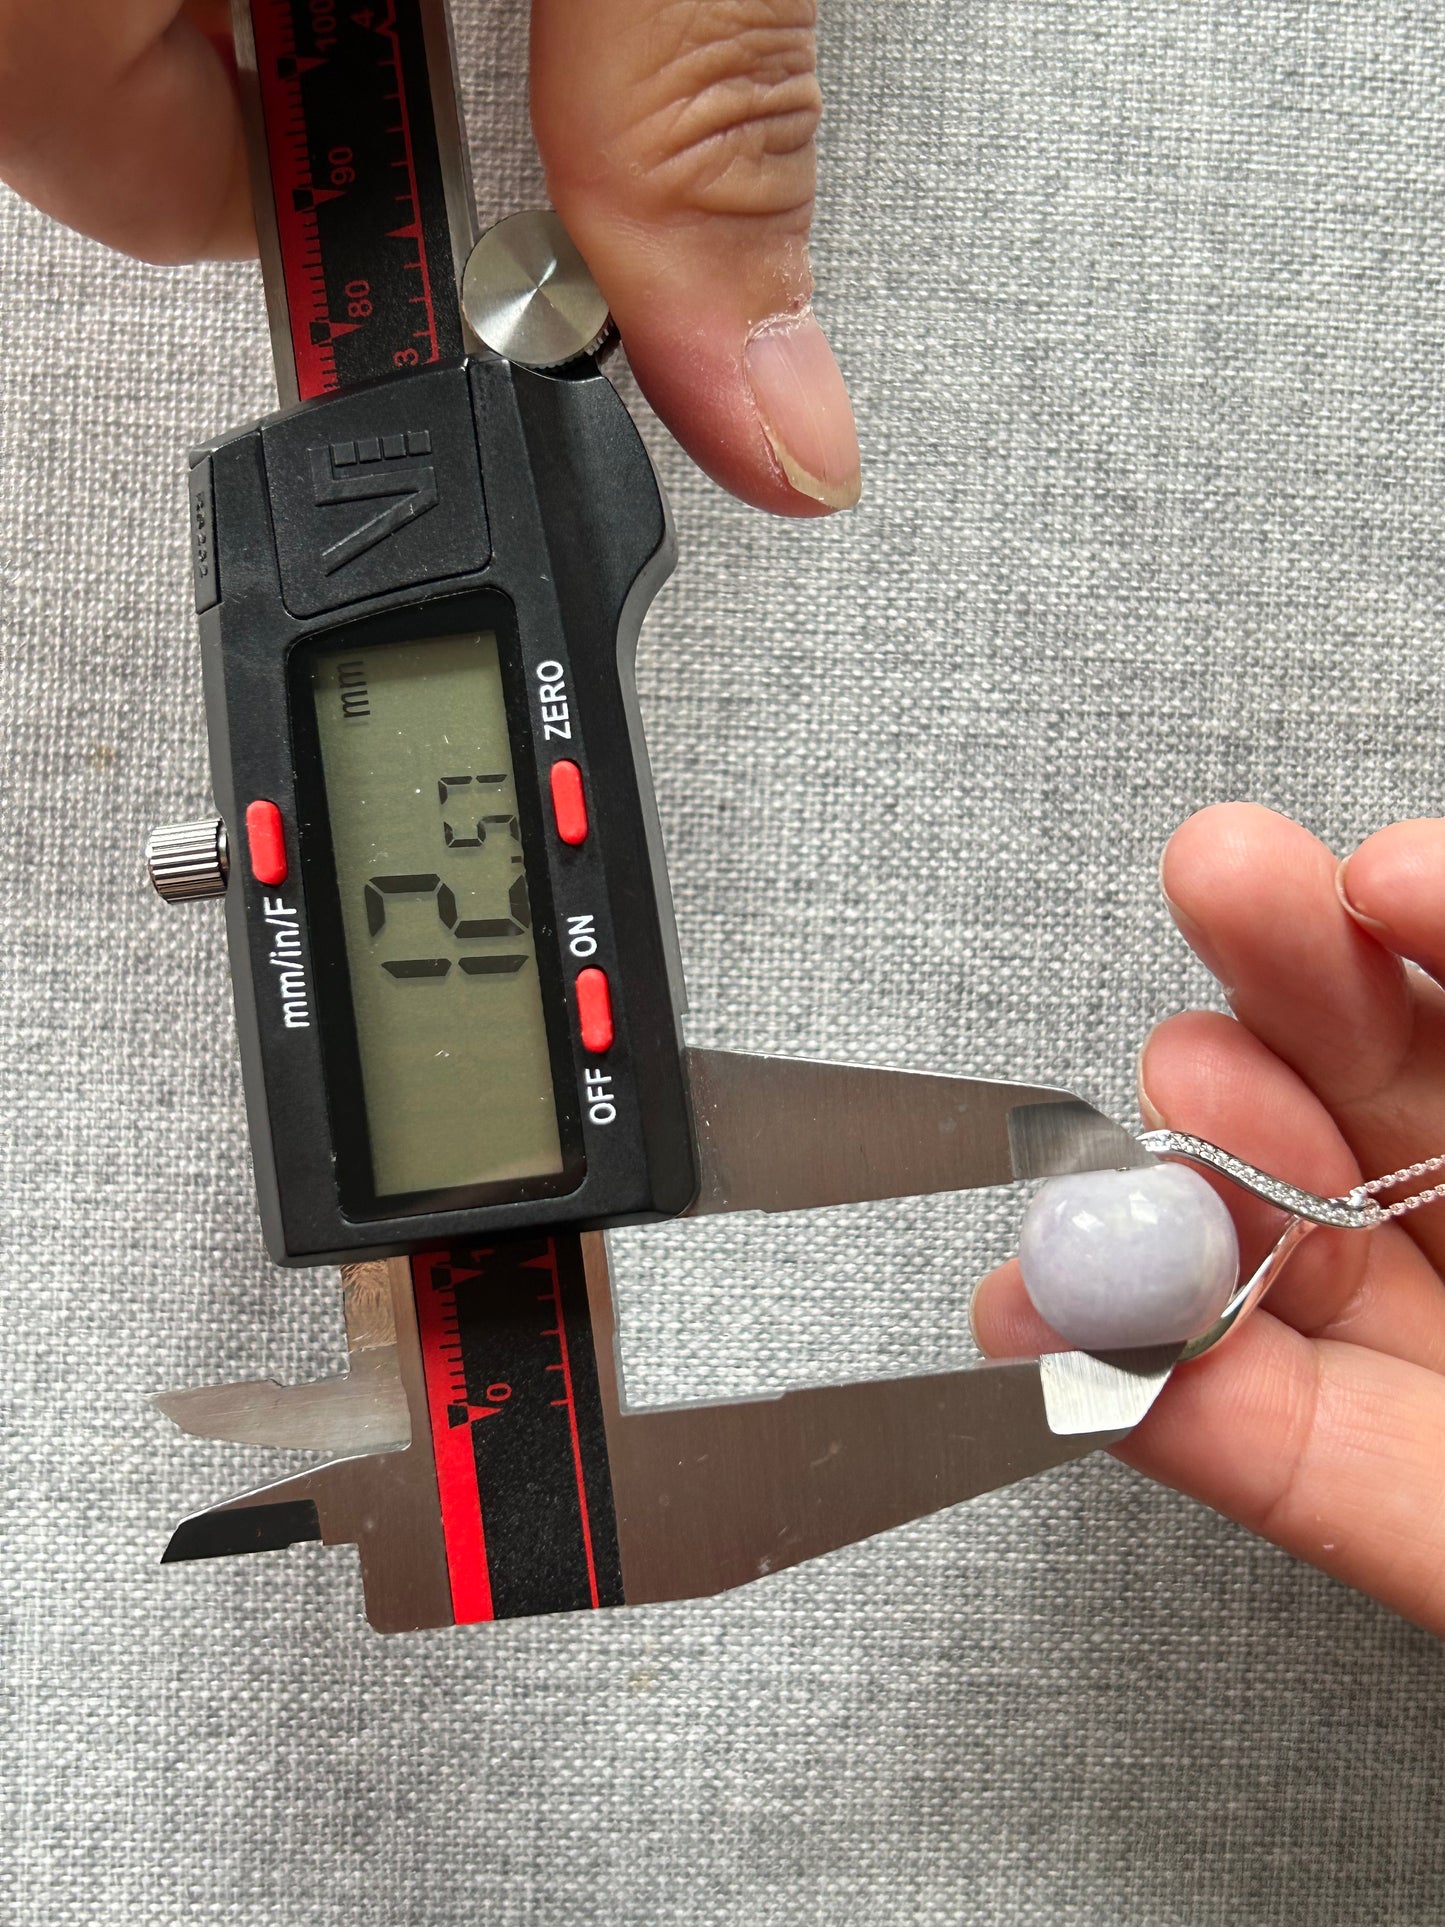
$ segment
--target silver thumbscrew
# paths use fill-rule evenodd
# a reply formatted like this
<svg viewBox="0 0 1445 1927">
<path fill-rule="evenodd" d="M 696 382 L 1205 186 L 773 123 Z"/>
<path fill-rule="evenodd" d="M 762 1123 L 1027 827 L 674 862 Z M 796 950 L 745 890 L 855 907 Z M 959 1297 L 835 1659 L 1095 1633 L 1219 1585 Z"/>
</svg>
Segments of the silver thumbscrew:
<svg viewBox="0 0 1445 1927">
<path fill-rule="evenodd" d="M 217 816 L 199 821 L 157 828 L 148 840 L 144 854 L 148 876 L 157 893 L 168 902 L 179 903 L 224 895 L 230 859 L 224 822 Z"/>
<path fill-rule="evenodd" d="M 598 351 L 612 330 L 607 304 L 557 214 L 547 209 L 509 215 L 483 235 L 472 250 L 461 279 L 461 304 L 466 320 L 480 341 L 504 359 L 542 371 Z"/>
</svg>

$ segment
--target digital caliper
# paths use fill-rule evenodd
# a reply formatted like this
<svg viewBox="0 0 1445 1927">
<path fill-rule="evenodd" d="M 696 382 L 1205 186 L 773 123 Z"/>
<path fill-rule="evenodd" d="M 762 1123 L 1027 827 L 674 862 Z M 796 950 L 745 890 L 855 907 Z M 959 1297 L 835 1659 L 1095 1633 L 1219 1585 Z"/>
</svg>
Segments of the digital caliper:
<svg viewBox="0 0 1445 1927">
<path fill-rule="evenodd" d="M 1067 1091 L 685 1049 L 681 973 L 631 668 L 641 616 L 673 561 L 668 509 L 629 414 L 591 356 L 608 329 L 600 298 L 554 215 L 514 216 L 478 243 L 443 0 L 236 0 L 236 40 L 283 413 L 204 445 L 190 467 L 190 511 L 216 819 L 158 830 L 147 851 L 153 882 L 171 900 L 223 894 L 257 1191 L 268 1249 L 287 1265 L 342 1260 L 350 1372 L 313 1386 L 250 1383 L 162 1397 L 163 1410 L 200 1434 L 328 1451 L 329 1462 L 196 1515 L 173 1534 L 167 1560 L 272 1549 L 307 1539 L 358 1545 L 370 1622 L 386 1631 L 692 1595 L 733 1586 L 1087 1451 L 1137 1424 L 1167 1377 L 1179 1349 L 1106 1361 L 1074 1353 L 924 1378 L 816 1389 L 738 1403 L 631 1412 L 621 1396 L 602 1228 L 701 1211 L 791 1210 L 1150 1161 L 1135 1138 Z"/>
</svg>

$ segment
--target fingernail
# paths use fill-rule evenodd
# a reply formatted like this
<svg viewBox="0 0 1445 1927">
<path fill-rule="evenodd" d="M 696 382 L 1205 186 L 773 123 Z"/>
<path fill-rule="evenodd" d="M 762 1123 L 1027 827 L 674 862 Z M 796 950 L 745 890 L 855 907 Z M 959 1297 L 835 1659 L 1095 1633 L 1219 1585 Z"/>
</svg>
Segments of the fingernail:
<svg viewBox="0 0 1445 1927">
<path fill-rule="evenodd" d="M 1166 904 L 1176 927 L 1199 959 L 1217 980 L 1226 997 L 1232 996 L 1233 987 L 1228 981 L 1217 953 L 1199 925 L 1166 896 Z"/>
<path fill-rule="evenodd" d="M 1352 900 L 1349 893 L 1347 873 L 1350 859 L 1346 858 L 1337 865 L 1335 876 L 1335 887 L 1337 896 L 1342 906 L 1355 922 L 1373 934 L 1385 934 L 1388 930 L 1388 925 L 1362 911 Z"/>
<path fill-rule="evenodd" d="M 859 453 L 852 410 L 840 370 L 819 324 L 810 311 L 766 325 L 751 337 L 745 349 L 745 365 L 754 400 L 767 438 L 793 490 L 834 510 L 852 508 L 859 500 L 861 489 Z"/>
<path fill-rule="evenodd" d="M 1150 1097 L 1147 1088 L 1145 1074 L 1145 1060 L 1152 1039 L 1151 1035 L 1141 1046 L 1136 1057 L 1136 1088 L 1141 1115 L 1147 1128 L 1151 1130 L 1165 1128 L 1165 1118 Z"/>
<path fill-rule="evenodd" d="M 973 1344 L 981 1353 L 984 1349 L 980 1341 L 975 1312 L 982 1286 L 981 1282 L 974 1287 L 970 1295 L 967 1312 L 970 1334 Z"/>
<path fill-rule="evenodd" d="M 1161 859 L 1159 887 L 1170 915 L 1180 933 L 1198 957 L 1218 980 L 1226 997 L 1232 996 L 1232 987 L 1227 981 L 1215 950 L 1196 921 L 1173 900 L 1164 884 Z"/>
</svg>

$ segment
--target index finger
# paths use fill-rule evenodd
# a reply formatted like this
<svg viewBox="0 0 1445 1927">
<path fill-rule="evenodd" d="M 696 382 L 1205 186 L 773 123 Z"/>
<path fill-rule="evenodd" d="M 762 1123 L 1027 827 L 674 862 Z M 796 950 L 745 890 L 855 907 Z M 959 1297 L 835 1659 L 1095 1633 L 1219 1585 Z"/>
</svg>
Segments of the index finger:
<svg viewBox="0 0 1445 1927">
<path fill-rule="evenodd" d="M 226 44 L 224 8 L 209 0 L 55 0 L 42 8 L 17 0 L 0 0 L 0 178 L 43 211 L 109 246 L 154 262 L 242 256 L 255 250 L 247 162 L 235 87 L 220 48 Z"/>
<path fill-rule="evenodd" d="M 1232 805 L 1205 810 L 1177 830 L 1166 851 L 1162 872 L 1165 890 L 1186 938 L 1221 980 L 1237 1018 L 1302 1078 L 1331 1114 L 1367 1177 L 1378 1176 L 1445 1151 L 1445 996 L 1348 912 L 1336 888 L 1337 859 L 1322 842 L 1288 819 L 1256 806 Z M 1445 1227 L 1438 1210 L 1413 1214 L 1406 1227 L 1437 1265 L 1445 1265 Z M 1445 899 L 1437 899 L 1435 915 L 1445 924 Z"/>
</svg>

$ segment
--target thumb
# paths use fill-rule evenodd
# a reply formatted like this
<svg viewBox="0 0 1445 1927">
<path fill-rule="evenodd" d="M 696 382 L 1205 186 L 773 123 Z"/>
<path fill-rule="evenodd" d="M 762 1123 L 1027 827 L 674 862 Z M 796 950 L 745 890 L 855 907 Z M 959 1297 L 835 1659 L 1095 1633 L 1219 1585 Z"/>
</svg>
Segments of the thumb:
<svg viewBox="0 0 1445 1927">
<path fill-rule="evenodd" d="M 821 110 L 814 68 L 814 0 L 534 0 L 532 11 L 532 113 L 552 200 L 607 297 L 641 388 L 685 448 L 720 484 L 756 506 L 791 515 L 818 515 L 855 504 L 860 487 L 855 425 L 841 374 L 808 303 L 813 288 L 806 249 L 816 179 L 813 139 Z"/>
</svg>

